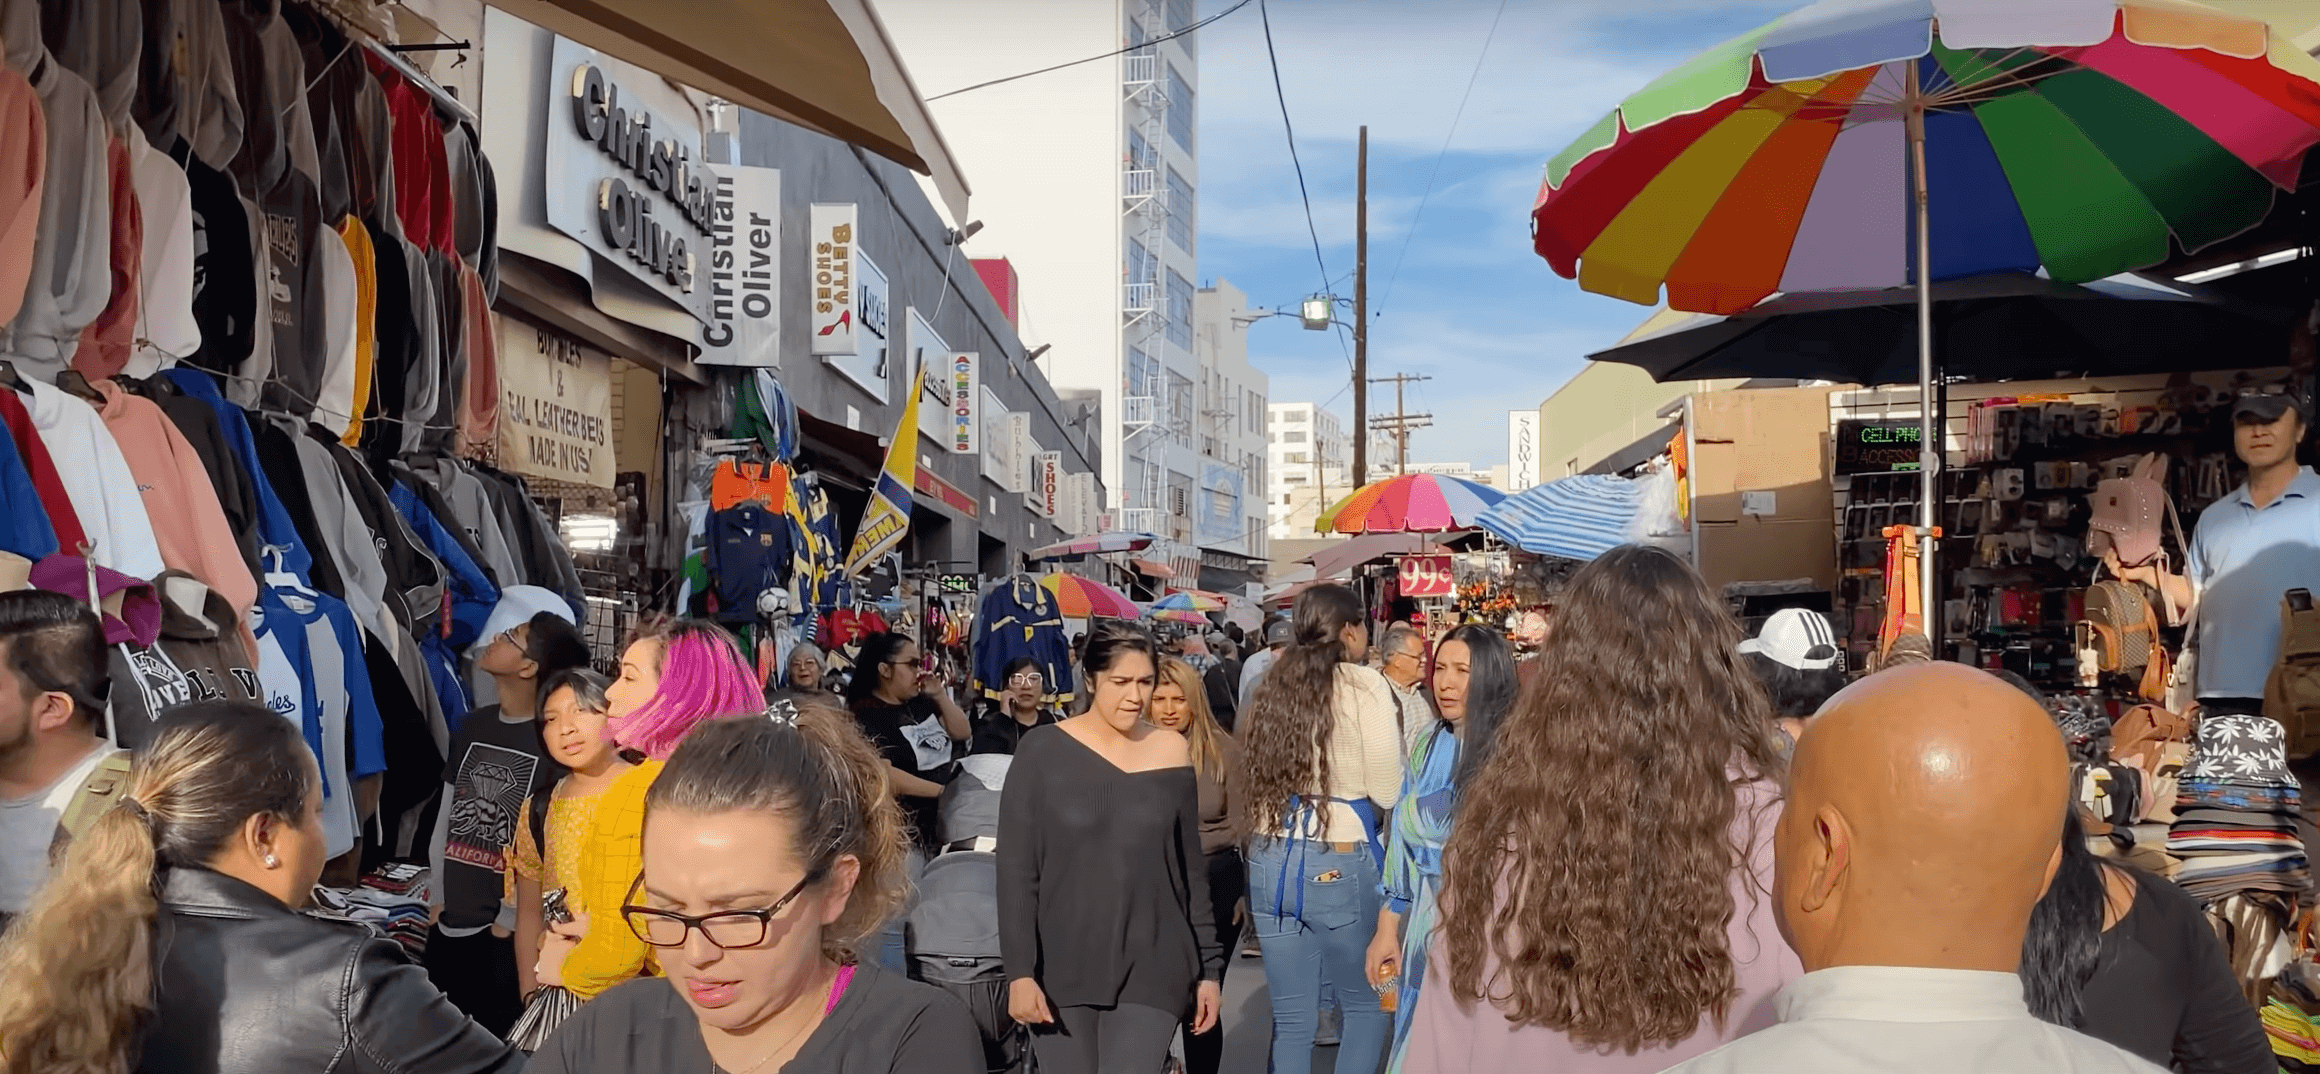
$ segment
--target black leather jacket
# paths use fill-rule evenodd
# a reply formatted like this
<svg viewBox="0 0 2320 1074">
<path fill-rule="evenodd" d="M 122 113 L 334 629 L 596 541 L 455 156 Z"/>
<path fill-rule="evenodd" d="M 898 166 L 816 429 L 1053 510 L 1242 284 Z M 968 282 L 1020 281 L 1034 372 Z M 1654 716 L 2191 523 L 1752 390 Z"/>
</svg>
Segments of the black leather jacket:
<svg viewBox="0 0 2320 1074">
<path fill-rule="evenodd" d="M 143 1074 L 512 1074 L 524 1066 L 524 1056 L 457 1010 L 397 946 L 363 926 L 299 914 L 250 884 L 208 870 L 177 868 L 168 873 L 156 935 L 156 1010 L 136 1069 Z"/>
</svg>

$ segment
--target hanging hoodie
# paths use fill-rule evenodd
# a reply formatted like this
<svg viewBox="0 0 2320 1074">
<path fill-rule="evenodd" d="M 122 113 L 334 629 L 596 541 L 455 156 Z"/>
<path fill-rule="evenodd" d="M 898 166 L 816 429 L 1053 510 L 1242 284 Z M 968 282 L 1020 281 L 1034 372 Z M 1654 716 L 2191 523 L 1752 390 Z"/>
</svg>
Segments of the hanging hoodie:
<svg viewBox="0 0 2320 1074">
<path fill-rule="evenodd" d="M 143 236 L 141 208 L 137 198 L 129 149 L 123 136 L 109 137 L 106 148 L 110 246 L 108 260 L 110 271 L 110 298 L 98 317 L 85 328 L 70 365 L 92 380 L 115 376 L 125 368 L 136 345 L 136 333 L 141 307 L 140 285 Z"/>
<path fill-rule="evenodd" d="M 257 456 L 254 439 L 244 411 L 225 400 L 214 377 L 200 370 L 180 367 L 160 374 L 186 396 L 209 406 L 219 423 L 223 443 L 250 484 L 257 508 L 256 520 L 257 544 L 282 547 L 288 572 L 302 576 L 311 569 L 311 558 L 288 513 L 271 486 Z"/>
<path fill-rule="evenodd" d="M 358 281 L 352 257 L 345 240 L 335 228 L 323 228 L 313 249 L 323 282 L 321 314 L 325 346 L 310 408 L 301 410 L 293 406 L 292 411 L 325 424 L 343 429 L 351 416 L 357 358 Z"/>
<path fill-rule="evenodd" d="M 358 218 L 350 216 L 342 221 L 338 233 L 346 248 L 355 278 L 354 348 L 352 362 L 342 371 L 334 370 L 313 419 L 333 431 L 348 447 L 359 443 L 362 417 L 369 403 L 377 343 L 377 257 L 368 230 Z"/>
<path fill-rule="evenodd" d="M 41 221 L 42 195 L 47 157 L 46 122 L 39 97 L 26 77 L 12 68 L 0 67 L 0 326 L 17 317 L 37 262 L 36 239 Z"/>
<path fill-rule="evenodd" d="M 399 440 L 401 453 L 424 452 L 428 428 L 440 405 L 448 345 L 431 258 L 421 246 L 405 242 L 402 253 L 408 280 L 411 313 L 416 326 L 416 348 L 405 376 L 402 411 L 394 416 L 401 419 Z"/>
<path fill-rule="evenodd" d="M 0 390 L 0 425 L 4 425 L 35 489 L 58 548 L 78 548 L 85 537 L 70 497 L 22 398 L 12 391 Z"/>
<path fill-rule="evenodd" d="M 380 620 L 389 577 L 380 555 L 380 542 L 353 501 L 336 460 L 328 450 L 300 430 L 289 437 L 302 473 L 324 551 L 333 559 L 345 588 L 344 598 L 358 623 L 374 634 L 381 632 Z"/>
<path fill-rule="evenodd" d="M 156 402 L 130 393 L 116 383 L 107 380 L 96 385 L 104 400 L 99 412 L 119 446 L 150 518 L 165 520 L 155 531 L 161 557 L 169 569 L 187 573 L 225 597 L 237 620 L 254 604 L 257 586 L 199 455 Z"/>
<path fill-rule="evenodd" d="M 263 386 L 257 397 L 270 408 L 310 414 L 318 394 L 327 351 L 325 277 L 318 246 L 325 228 L 318 189 L 320 170 L 299 47 L 274 0 L 226 0 L 222 3 L 238 93 L 245 103 L 264 101 L 264 110 L 251 118 L 243 149 L 231 170 L 262 210 L 262 247 L 268 260 L 266 310 L 273 343 L 268 370 L 244 370 L 242 376 Z M 236 399 L 247 398 L 242 389 L 229 393 Z"/>
<path fill-rule="evenodd" d="M 224 513 L 239 552 L 253 578 L 260 574 L 257 556 L 257 539 L 260 515 L 253 481 L 233 456 L 216 413 L 206 404 L 185 394 L 167 377 L 153 376 L 134 389 L 154 401 L 191 446 L 202 465 Z"/>
<path fill-rule="evenodd" d="M 263 701 L 258 675 L 236 613 L 226 598 L 186 573 L 171 571 L 154 580 L 160 596 L 162 614 L 159 639 L 150 647 L 116 646 L 113 701 L 120 746 L 134 750 L 143 748 L 153 736 L 153 723 L 175 707 L 205 701 Z"/>
<path fill-rule="evenodd" d="M 130 130 L 127 139 L 143 242 L 139 263 L 139 296 L 134 349 L 124 372 L 140 378 L 194 354 L 201 344 L 200 326 L 194 315 L 195 255 L 192 197 L 188 174 L 173 159 L 149 146 L 142 130 Z"/>
<path fill-rule="evenodd" d="M 139 78 L 130 113 L 157 149 L 173 153 L 182 139 L 191 154 L 216 170 L 224 170 L 240 149 L 245 119 L 235 88 L 222 17 L 217 0 L 144 0 L 144 39 L 139 60 Z"/>
<path fill-rule="evenodd" d="M 41 32 L 46 47 L 58 62 L 87 81 L 96 95 L 103 119 L 115 131 L 128 125 L 139 76 L 144 16 L 139 0 L 40 0 Z"/>
<path fill-rule="evenodd" d="M 481 481 L 453 459 L 438 457 L 429 462 L 413 466 L 411 471 L 435 489 L 449 509 L 452 522 L 456 523 L 471 545 L 480 550 L 482 564 L 489 572 L 495 584 L 503 588 L 524 583 L 525 578 L 515 562 L 499 518 Z"/>
<path fill-rule="evenodd" d="M 257 282 L 250 225 L 243 202 L 231 177 L 196 158 L 184 166 L 189 186 L 193 251 L 191 312 L 199 341 L 197 349 L 183 360 L 189 365 L 227 375 L 239 370 L 250 357 L 254 343 L 253 333 L 259 316 Z"/>
<path fill-rule="evenodd" d="M 0 32 L 9 66 L 26 76 L 40 101 L 47 127 L 47 151 L 33 273 L 17 316 L 0 330 L 0 358 L 12 359 L 23 374 L 50 379 L 71 360 L 82 332 L 104 310 L 112 295 L 109 192 L 106 177 L 106 131 L 96 95 L 87 82 L 55 61 L 41 41 L 39 0 L 0 0 Z"/>
<path fill-rule="evenodd" d="M 425 485 L 406 470 L 399 470 L 388 491 L 391 502 L 445 571 L 452 622 L 448 637 L 443 638 L 448 652 L 462 651 L 480 636 L 481 627 L 499 600 L 499 587 L 493 583 L 438 516 L 421 492 Z M 451 657 L 452 682 L 458 682 L 456 655 Z M 443 632 L 430 629 L 427 639 L 435 639 Z M 446 710 L 452 710 L 447 694 L 445 700 Z M 465 697 L 463 689 L 456 696 Z"/>
<path fill-rule="evenodd" d="M 330 556 L 295 446 L 295 435 L 268 420 L 252 421 L 251 430 L 260 466 L 308 556 L 309 565 L 304 577 L 323 593 L 343 601 L 346 587 L 334 557 Z"/>
<path fill-rule="evenodd" d="M 85 535 L 95 548 L 91 558 L 100 565 L 137 579 L 151 579 L 166 570 L 150 516 L 121 449 L 102 417 L 88 403 L 48 384 L 32 379 L 26 407 L 57 469 Z"/>
<path fill-rule="evenodd" d="M 0 550 L 36 561 L 58 550 L 57 539 L 12 438 L 0 437 L 5 443 L 0 445 Z"/>
</svg>

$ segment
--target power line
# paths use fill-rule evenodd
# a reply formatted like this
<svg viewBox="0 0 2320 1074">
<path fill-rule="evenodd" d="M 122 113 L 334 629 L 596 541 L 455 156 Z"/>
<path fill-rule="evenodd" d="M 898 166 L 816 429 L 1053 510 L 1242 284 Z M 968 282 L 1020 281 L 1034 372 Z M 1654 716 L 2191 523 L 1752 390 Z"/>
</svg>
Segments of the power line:
<svg viewBox="0 0 2320 1074">
<path fill-rule="evenodd" d="M 1274 43 L 1269 24 L 1269 11 L 1263 0 L 1258 0 L 1271 72 L 1289 149 L 1298 183 L 1324 293 L 1329 288 L 1331 277 L 1326 267 L 1310 201 L 1310 197 L 1298 152 L 1282 85 Z"/>
<path fill-rule="evenodd" d="M 1390 301 L 1398 275 L 1428 200 L 1468 102 L 1507 6 L 1505 0 L 1500 3 L 1452 120 L 1443 145 L 1431 170 L 1428 183 L 1406 232 L 1403 247 L 1399 252 L 1384 295 L 1378 304 L 1381 309 Z"/>
<path fill-rule="evenodd" d="M 1245 7 L 1252 0 L 1241 0 L 1230 8 L 1176 31 L 1119 50 L 979 83 L 925 98 L 929 102 L 1033 76 L 1118 56 L 1167 41 L 1188 35 Z"/>
</svg>

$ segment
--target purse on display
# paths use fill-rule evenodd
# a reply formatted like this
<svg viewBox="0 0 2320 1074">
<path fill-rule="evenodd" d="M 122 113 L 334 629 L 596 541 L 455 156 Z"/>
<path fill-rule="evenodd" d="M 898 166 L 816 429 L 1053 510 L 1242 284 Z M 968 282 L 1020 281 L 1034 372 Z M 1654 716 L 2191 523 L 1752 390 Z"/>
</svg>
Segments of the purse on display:
<svg viewBox="0 0 2320 1074">
<path fill-rule="evenodd" d="M 2086 591 L 2084 619 L 2079 641 L 2082 662 L 2091 655 L 2097 672 L 2121 674 L 2138 678 L 2138 695 L 2153 702 L 2165 697 L 2167 682 L 2167 653 L 2159 638 L 2159 615 L 2143 585 L 2115 578 L 2097 582 Z M 2082 666 L 2082 683 L 2086 674 Z"/>
<path fill-rule="evenodd" d="M 2179 546 L 2189 548 L 2173 504 L 2165 489 L 2168 459 L 2155 452 L 2138 458 L 2129 476 L 2102 479 L 2088 499 L 2092 514 L 2088 522 L 2088 543 L 2118 578 L 2147 586 L 2159 595 L 2165 626 L 2181 626 L 2189 613 L 2191 593 L 2188 579 L 2173 571 L 2162 540 L 2164 531 L 2172 529 Z"/>
</svg>

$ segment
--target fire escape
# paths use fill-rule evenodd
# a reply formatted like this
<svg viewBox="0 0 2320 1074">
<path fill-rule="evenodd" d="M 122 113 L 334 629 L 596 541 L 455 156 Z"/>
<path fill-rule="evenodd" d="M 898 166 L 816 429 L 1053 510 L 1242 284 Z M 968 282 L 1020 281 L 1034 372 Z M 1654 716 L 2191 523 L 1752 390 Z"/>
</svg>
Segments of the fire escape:
<svg viewBox="0 0 2320 1074">
<path fill-rule="evenodd" d="M 1152 45 L 1124 54 L 1122 70 L 1125 122 L 1142 140 L 1144 154 L 1124 153 L 1122 181 L 1123 237 L 1141 243 L 1144 257 L 1133 259 L 1133 247 L 1123 244 L 1133 263 L 1124 266 L 1121 526 L 1127 530 L 1165 534 L 1165 461 L 1168 415 L 1163 414 L 1164 345 L 1168 313 L 1159 275 L 1170 205 L 1159 151 L 1167 136 L 1168 92 L 1165 63 Z M 1145 4 L 1130 17 L 1141 22 L 1153 14 Z M 1127 355 L 1143 354 L 1141 362 Z"/>
</svg>

